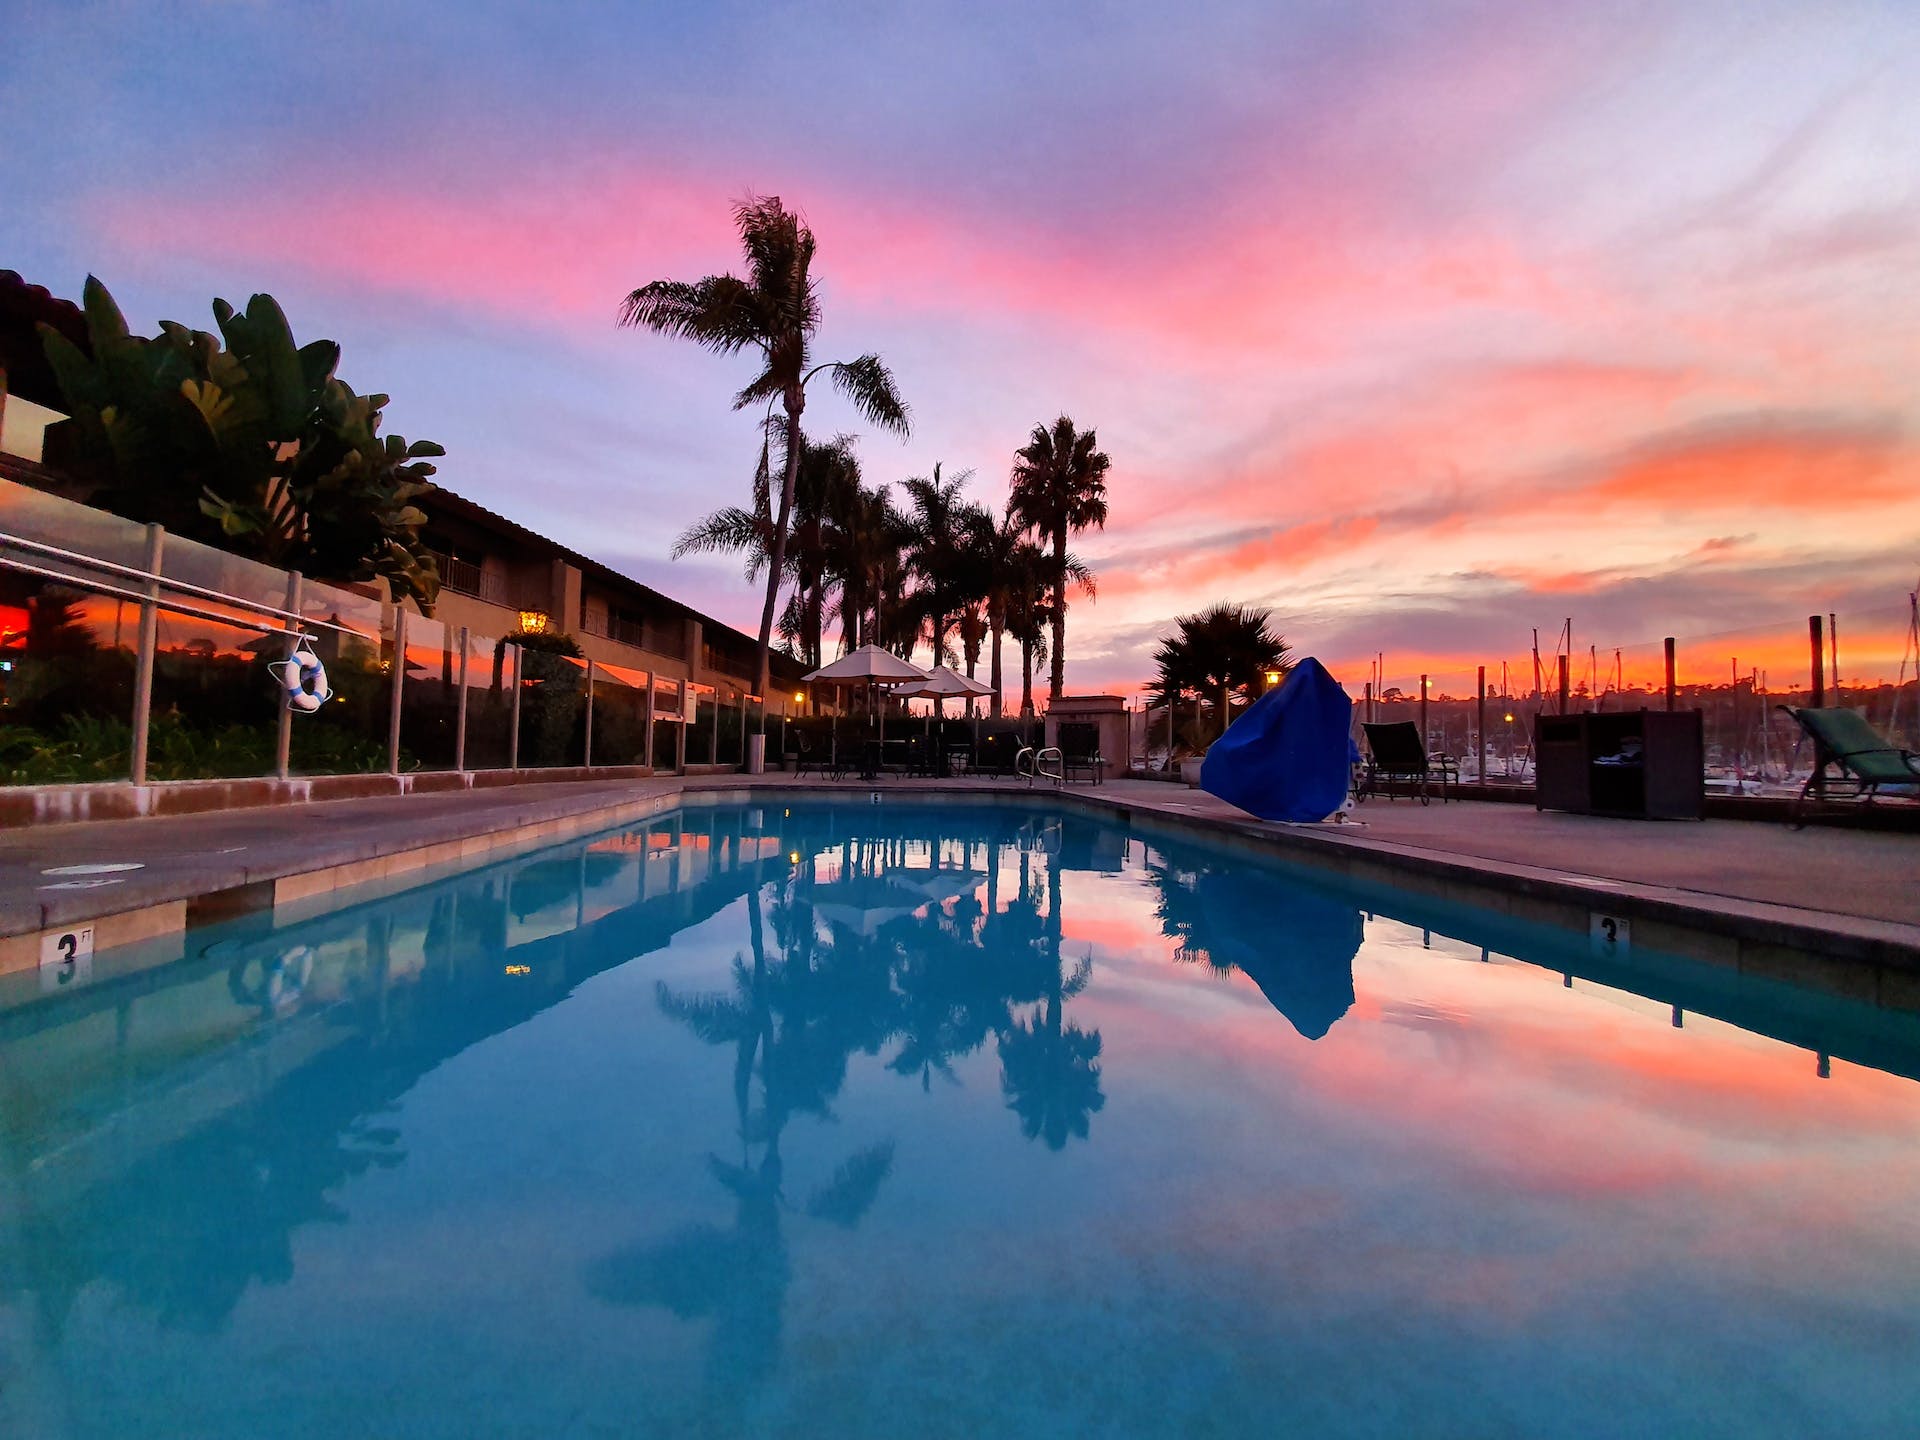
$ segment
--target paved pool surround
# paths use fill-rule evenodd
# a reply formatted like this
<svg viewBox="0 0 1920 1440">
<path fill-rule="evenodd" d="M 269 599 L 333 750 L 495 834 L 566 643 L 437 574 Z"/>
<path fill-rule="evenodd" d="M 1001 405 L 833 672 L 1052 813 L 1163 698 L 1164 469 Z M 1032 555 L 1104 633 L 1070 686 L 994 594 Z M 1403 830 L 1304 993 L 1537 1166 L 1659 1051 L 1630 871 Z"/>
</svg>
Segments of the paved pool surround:
<svg viewBox="0 0 1920 1440">
<path fill-rule="evenodd" d="M 1657 824 L 1537 813 L 1525 807 L 1370 802 L 1357 815 L 1364 825 L 1285 826 L 1262 822 L 1200 791 L 1136 780 L 1058 789 L 997 780 L 843 782 L 717 775 L 545 783 L 322 801 L 307 804 L 38 826 L 0 834 L 0 976 L 37 969 L 47 938 L 90 923 L 98 950 L 139 942 L 146 964 L 185 953 L 186 936 L 201 925 L 251 912 L 269 924 L 329 903 L 333 891 L 350 887 L 405 888 L 444 873 L 689 806 L 827 795 L 1077 807 L 1299 865 L 1361 885 L 1388 884 L 1447 908 L 1588 933 L 1596 914 L 1629 920 L 1634 948 L 1685 956 L 1898 1009 L 1920 1010 L 1920 843 L 1907 835 L 1777 828 L 1730 821 Z M 48 869 L 131 863 L 129 871 L 49 876 Z"/>
</svg>

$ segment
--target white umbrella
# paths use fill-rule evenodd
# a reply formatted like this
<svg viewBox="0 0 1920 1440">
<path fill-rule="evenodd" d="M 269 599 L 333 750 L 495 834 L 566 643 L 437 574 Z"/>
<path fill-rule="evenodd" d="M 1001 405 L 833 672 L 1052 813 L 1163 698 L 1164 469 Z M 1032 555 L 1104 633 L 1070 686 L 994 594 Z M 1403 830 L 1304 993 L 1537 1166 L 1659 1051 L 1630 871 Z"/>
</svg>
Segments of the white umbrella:
<svg viewBox="0 0 1920 1440">
<path fill-rule="evenodd" d="M 927 681 L 927 672 L 876 645 L 862 646 L 845 656 L 804 676 L 806 681 L 825 681 L 837 683 L 857 680 L 866 682 L 870 687 L 875 684 L 892 685 Z M 884 708 L 880 720 L 880 737 L 884 742 Z"/>
<path fill-rule="evenodd" d="M 910 698 L 940 699 L 970 696 L 984 696 L 992 693 L 991 687 L 940 664 L 926 673 L 924 683 L 916 687 L 903 689 L 900 693 Z"/>
<path fill-rule="evenodd" d="M 843 657 L 804 676 L 805 681 L 825 680 L 835 682 L 858 680 L 893 683 L 927 680 L 928 673 L 879 646 L 870 644 L 862 646 Z"/>
</svg>

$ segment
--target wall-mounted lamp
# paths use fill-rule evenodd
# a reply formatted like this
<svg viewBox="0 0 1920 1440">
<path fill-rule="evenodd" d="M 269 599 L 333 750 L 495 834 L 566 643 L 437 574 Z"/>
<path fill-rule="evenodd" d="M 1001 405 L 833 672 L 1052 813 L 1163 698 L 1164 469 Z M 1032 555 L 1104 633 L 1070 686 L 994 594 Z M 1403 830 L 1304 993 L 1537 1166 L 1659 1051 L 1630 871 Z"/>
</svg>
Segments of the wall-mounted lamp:
<svg viewBox="0 0 1920 1440">
<path fill-rule="evenodd" d="M 519 627 L 522 632 L 528 634 L 542 634 L 546 633 L 551 620 L 547 612 L 536 609 L 523 609 L 518 612 Z"/>
</svg>

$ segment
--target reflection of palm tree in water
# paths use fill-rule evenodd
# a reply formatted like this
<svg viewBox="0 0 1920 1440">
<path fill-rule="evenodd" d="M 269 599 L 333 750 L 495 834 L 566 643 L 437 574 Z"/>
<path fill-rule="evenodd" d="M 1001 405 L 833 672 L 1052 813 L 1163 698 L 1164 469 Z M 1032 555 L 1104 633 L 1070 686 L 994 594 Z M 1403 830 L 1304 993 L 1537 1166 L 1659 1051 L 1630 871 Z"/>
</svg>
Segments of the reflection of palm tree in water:
<svg viewBox="0 0 1920 1440">
<path fill-rule="evenodd" d="M 783 1191 L 782 1135 L 793 1114 L 807 1110 L 828 1119 L 853 1049 L 875 1049 L 889 1029 L 886 1018 L 858 1002 L 875 988 L 856 975 L 835 975 L 815 963 L 811 909 L 788 898 L 775 909 L 775 935 L 786 942 L 779 963 L 768 963 L 759 884 L 747 896 L 752 964 L 735 957 L 732 994 L 682 996 L 663 984 L 656 989 L 660 1008 L 709 1044 L 734 1046 L 733 1084 L 739 1149 L 738 1164 L 709 1155 L 709 1170 L 736 1201 L 733 1226 L 694 1225 L 660 1241 L 617 1252 L 591 1267 L 589 1290 L 615 1303 L 662 1306 L 683 1319 L 712 1318 L 715 1323 L 708 1358 L 710 1392 L 722 1401 L 764 1378 L 777 1362 L 790 1269 L 782 1227 L 783 1213 L 791 1207 Z M 863 1219 L 891 1168 L 894 1148 L 890 1140 L 854 1152 L 805 1202 L 806 1215 L 850 1228 Z M 755 1077 L 760 1085 L 760 1106 L 752 1105 Z"/>
<path fill-rule="evenodd" d="M 1035 894 L 1031 854 L 1023 854 L 1020 897 L 998 910 L 998 846 L 993 847 L 984 914 L 973 890 L 866 927 L 835 922 L 828 938 L 818 924 L 809 881 L 797 879 L 777 889 L 767 923 L 757 883 L 746 897 L 751 959 L 735 956 L 730 990 L 701 996 L 657 986 L 659 1008 L 709 1045 L 731 1046 L 737 1156 L 708 1156 L 708 1170 L 734 1199 L 732 1225 L 700 1224 L 608 1256 L 590 1268 L 589 1289 L 614 1303 L 659 1306 L 680 1317 L 714 1322 L 707 1360 L 709 1403 L 729 1408 L 769 1375 L 778 1361 L 791 1267 L 783 1224 L 791 1211 L 851 1229 L 865 1217 L 891 1170 L 895 1149 L 890 1139 L 854 1152 L 797 1207 L 785 1194 L 783 1140 L 791 1118 L 805 1111 L 829 1120 L 854 1053 L 873 1054 L 898 1040 L 889 1070 L 929 1081 L 993 1036 L 1000 1052 L 1003 1091 L 1027 1135 L 1062 1149 L 1070 1136 L 1087 1136 L 1090 1116 L 1105 1103 L 1099 1087 L 1100 1036 L 1063 1021 L 1064 1002 L 1086 987 L 1090 960 L 1062 974 L 1060 860 L 1049 856 L 1047 908 Z M 845 850 L 842 872 L 866 882 L 884 878 L 891 856 Z M 1015 1017 L 1013 1006 L 1034 1004 L 1031 1017 Z"/>
<path fill-rule="evenodd" d="M 1031 943 L 1043 958 L 1046 986 L 1040 1005 L 1029 1015 L 1015 1019 L 998 1035 L 1003 1094 L 1020 1118 L 1024 1136 L 1043 1139 L 1050 1149 L 1061 1150 L 1071 1137 L 1088 1138 L 1091 1116 L 1105 1105 L 1100 1083 L 1101 1034 L 1064 1021 L 1064 1002 L 1083 991 L 1091 975 L 1091 955 L 1079 960 L 1070 975 L 1063 975 L 1061 863 L 1057 854 L 1047 856 L 1048 903 L 1039 934 Z M 1023 853 L 1021 906 L 1031 908 L 1028 855 Z"/>
</svg>

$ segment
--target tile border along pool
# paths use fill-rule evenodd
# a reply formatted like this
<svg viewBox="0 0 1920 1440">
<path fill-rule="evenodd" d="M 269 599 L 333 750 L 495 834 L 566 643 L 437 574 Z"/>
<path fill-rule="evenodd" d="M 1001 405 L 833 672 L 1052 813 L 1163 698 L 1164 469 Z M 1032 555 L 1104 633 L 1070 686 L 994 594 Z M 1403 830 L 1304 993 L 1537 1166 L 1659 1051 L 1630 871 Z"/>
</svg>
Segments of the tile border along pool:
<svg viewBox="0 0 1920 1440">
<path fill-rule="evenodd" d="M 1116 782 L 1093 789 L 1030 789 L 1020 782 L 887 780 L 875 785 L 847 785 L 769 776 L 708 776 L 586 784 L 578 782 L 36 828 L 0 838 L 0 976 L 36 970 L 59 937 L 90 925 L 97 950 L 144 940 L 155 964 L 169 959 L 164 939 L 207 923 L 251 911 L 308 912 L 334 890 L 377 882 L 399 890 L 460 869 L 691 806 L 837 798 L 977 804 L 1026 803 L 1074 809 L 1307 867 L 1337 882 L 1393 886 L 1412 897 L 1587 935 L 1607 916 L 1628 922 L 1633 949 L 1673 954 L 1890 1008 L 1920 1011 L 1920 924 L 1577 871 L 1567 845 L 1541 847 L 1538 866 L 1378 836 L 1356 826 L 1279 826 L 1251 818 L 1198 791 L 1144 782 Z M 1764 894 L 1823 893 L 1784 867 Z M 73 879 L 48 879 L 46 872 L 81 866 Z"/>
</svg>

